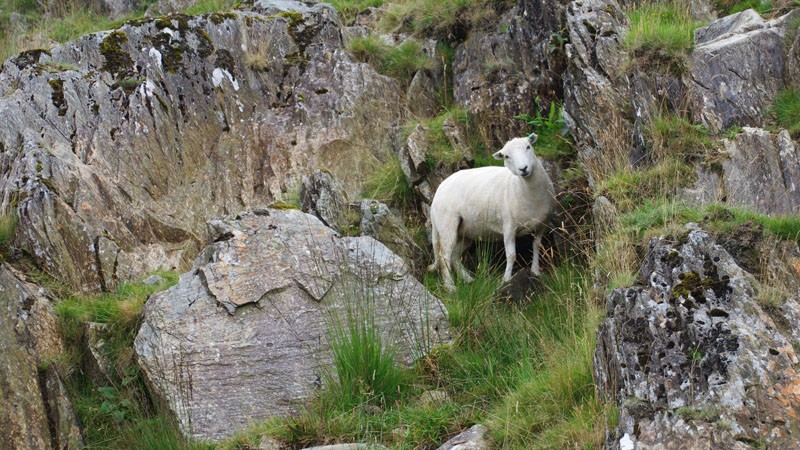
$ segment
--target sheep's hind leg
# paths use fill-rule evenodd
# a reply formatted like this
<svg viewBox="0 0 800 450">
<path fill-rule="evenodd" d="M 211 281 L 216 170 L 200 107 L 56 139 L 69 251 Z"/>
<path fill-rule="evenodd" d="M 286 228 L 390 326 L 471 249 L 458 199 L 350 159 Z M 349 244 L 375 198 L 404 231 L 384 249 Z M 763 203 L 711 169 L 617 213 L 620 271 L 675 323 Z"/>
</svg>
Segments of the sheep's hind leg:
<svg viewBox="0 0 800 450">
<path fill-rule="evenodd" d="M 467 283 L 471 283 L 475 280 L 463 264 L 462 260 L 462 256 L 464 249 L 468 246 L 468 242 L 465 240 L 456 244 L 453 256 L 453 264 L 462 280 Z"/>
<path fill-rule="evenodd" d="M 457 233 L 458 221 L 453 222 L 443 223 L 439 229 L 439 233 L 438 237 L 440 254 L 438 256 L 438 262 L 443 283 L 446 289 L 450 292 L 456 291 L 452 273 L 453 267 L 453 254 L 457 245 Z"/>
<path fill-rule="evenodd" d="M 541 271 L 539 265 L 539 256 L 541 243 L 544 229 L 541 229 L 536 232 L 534 241 L 533 246 L 533 252 L 531 270 L 532 275 L 537 276 L 541 276 Z"/>
</svg>

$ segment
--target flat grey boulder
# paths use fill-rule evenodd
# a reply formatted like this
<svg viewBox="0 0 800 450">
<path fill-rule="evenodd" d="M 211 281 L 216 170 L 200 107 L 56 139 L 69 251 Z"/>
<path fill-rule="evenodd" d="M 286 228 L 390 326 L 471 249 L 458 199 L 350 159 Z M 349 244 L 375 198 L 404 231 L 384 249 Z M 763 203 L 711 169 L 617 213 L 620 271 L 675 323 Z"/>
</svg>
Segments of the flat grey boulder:
<svg viewBox="0 0 800 450">
<path fill-rule="evenodd" d="M 209 225 L 217 239 L 198 255 L 192 270 L 181 276 L 179 283 L 169 290 L 154 294 L 145 305 L 143 323 L 135 341 L 135 349 L 144 373 L 154 391 L 172 409 L 184 433 L 198 439 L 220 440 L 259 419 L 295 413 L 318 391 L 330 366 L 328 327 L 331 317 L 349 308 L 369 308 L 385 342 L 391 342 L 398 347 L 398 363 L 409 365 L 435 345 L 448 340 L 447 316 L 443 305 L 412 277 L 403 260 L 371 237 L 342 237 L 312 216 L 296 210 L 266 210 L 244 214 L 232 219 L 214 221 Z"/>
<path fill-rule="evenodd" d="M 760 286 L 752 275 L 743 270 L 729 253 L 707 233 L 695 226 L 684 237 L 652 239 L 637 282 L 629 288 L 614 290 L 607 298 L 607 316 L 598 331 L 593 375 L 602 398 L 619 405 L 619 425 L 610 436 L 607 448 L 618 449 L 797 448 L 796 418 L 800 412 L 800 375 L 797 371 L 798 356 L 793 345 L 796 322 L 775 319 L 786 315 L 774 314 L 756 300 Z M 787 290 L 780 301 L 796 306 L 797 290 Z"/>
</svg>

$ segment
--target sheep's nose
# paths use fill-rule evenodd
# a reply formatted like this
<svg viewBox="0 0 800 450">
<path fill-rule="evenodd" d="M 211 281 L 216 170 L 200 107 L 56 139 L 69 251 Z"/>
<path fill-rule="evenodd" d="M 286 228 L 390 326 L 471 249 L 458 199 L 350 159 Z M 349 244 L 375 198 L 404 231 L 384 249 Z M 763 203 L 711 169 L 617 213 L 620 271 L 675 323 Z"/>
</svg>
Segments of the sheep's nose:
<svg viewBox="0 0 800 450">
<path fill-rule="evenodd" d="M 528 166 L 521 167 L 520 172 L 524 175 L 522 176 L 527 175 L 528 171 Z"/>
</svg>

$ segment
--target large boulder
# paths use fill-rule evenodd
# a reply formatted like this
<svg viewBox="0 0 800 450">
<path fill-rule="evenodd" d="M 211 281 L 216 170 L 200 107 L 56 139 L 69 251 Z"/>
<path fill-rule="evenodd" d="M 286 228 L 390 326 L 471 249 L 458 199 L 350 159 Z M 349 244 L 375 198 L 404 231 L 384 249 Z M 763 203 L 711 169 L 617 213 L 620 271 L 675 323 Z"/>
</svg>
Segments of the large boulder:
<svg viewBox="0 0 800 450">
<path fill-rule="evenodd" d="M 5 61 L 0 76 L 0 207 L 16 205 L 19 224 L 16 243 L 52 276 L 83 289 L 110 289 L 120 281 L 138 279 L 150 270 L 188 267 L 207 238 L 205 223 L 209 218 L 267 204 L 295 190 L 303 176 L 315 168 L 325 169 L 341 180 L 348 194 L 358 193 L 363 175 L 392 155 L 394 131 L 401 120 L 401 91 L 394 80 L 376 73 L 370 66 L 353 61 L 342 47 L 339 20 L 330 6 L 287 2 L 259 2 L 248 9 L 192 17 L 181 14 L 129 22 L 115 30 L 91 34 L 47 51 L 29 51 Z M 298 7 L 284 12 L 275 10 L 277 4 Z"/>
<path fill-rule="evenodd" d="M 698 180 L 693 187 L 684 191 L 684 196 L 693 201 L 702 203 L 721 202 L 754 210 L 764 214 L 796 214 L 800 211 L 800 152 L 797 145 L 786 130 L 775 133 L 762 129 L 745 127 L 742 132 L 730 139 L 723 139 L 721 152 L 710 161 L 705 169 L 698 169 Z"/>
<path fill-rule="evenodd" d="M 689 81 L 689 108 L 695 121 L 703 124 L 714 132 L 723 131 L 733 126 L 763 126 L 766 114 L 777 93 L 786 88 L 784 76 L 786 25 L 789 15 L 774 20 L 766 21 L 752 9 L 715 21 L 695 31 L 695 46 L 691 55 Z"/>
<path fill-rule="evenodd" d="M 64 344 L 58 332 L 58 327 L 50 300 L 42 288 L 25 281 L 25 277 L 4 263 L 0 263 L 0 365 L 0 391 L 4 404 L 0 411 L 0 448 L 25 450 L 32 449 L 76 449 L 82 447 L 81 435 L 72 406 L 54 363 L 56 357 L 63 352 Z"/>
<path fill-rule="evenodd" d="M 735 259 L 705 231 L 691 226 L 688 235 L 674 239 L 661 237 L 651 241 L 636 284 L 628 288 L 615 290 L 607 297 L 607 317 L 599 328 L 594 365 L 595 380 L 602 398 L 617 403 L 620 411 L 619 425 L 609 437 L 608 448 L 639 449 L 678 448 L 687 449 L 724 448 L 736 449 L 757 448 L 757 444 L 772 448 L 795 448 L 798 441 L 796 418 L 800 412 L 800 376 L 796 369 L 799 360 L 793 344 L 796 324 L 785 319 L 788 310 L 797 311 L 798 291 L 787 286 L 779 300 L 783 305 L 780 322 L 767 313 L 767 301 L 756 301 L 764 287 L 738 265 Z M 792 267 L 794 280 L 799 276 Z"/>
<path fill-rule="evenodd" d="M 145 306 L 143 323 L 135 341 L 135 349 L 144 374 L 155 392 L 175 414 L 183 431 L 194 438 L 213 440 L 225 438 L 257 419 L 294 413 L 319 389 L 330 366 L 328 335 L 332 314 L 353 309 L 371 314 L 385 341 L 397 345 L 399 363 L 409 364 L 427 352 L 430 347 L 447 340 L 448 328 L 445 307 L 412 277 L 402 259 L 370 237 L 341 237 L 314 217 L 296 210 L 268 209 L 209 223 L 217 240 L 202 251 L 191 271 L 181 276 L 178 285 L 152 296 Z"/>
<path fill-rule="evenodd" d="M 528 133 L 528 124 L 513 117 L 522 114 L 533 114 L 536 107 L 536 99 L 541 98 L 545 107 L 562 96 L 562 77 L 566 64 L 564 48 L 564 37 L 559 34 L 565 30 L 564 1 L 520 0 L 517 5 L 502 15 L 494 29 L 472 31 L 464 43 L 458 47 L 453 64 L 453 78 L 454 100 L 476 118 L 476 124 L 486 142 L 490 145 L 502 146 L 509 139 Z"/>
</svg>

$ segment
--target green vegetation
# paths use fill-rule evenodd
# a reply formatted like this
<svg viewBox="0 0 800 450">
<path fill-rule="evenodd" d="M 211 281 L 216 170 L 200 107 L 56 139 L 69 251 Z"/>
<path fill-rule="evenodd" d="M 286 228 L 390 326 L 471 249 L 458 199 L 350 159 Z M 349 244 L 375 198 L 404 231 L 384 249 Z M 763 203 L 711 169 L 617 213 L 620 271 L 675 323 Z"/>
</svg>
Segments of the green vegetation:
<svg viewBox="0 0 800 450">
<path fill-rule="evenodd" d="M 86 296 L 77 294 L 68 295 L 57 303 L 55 307 L 61 331 L 67 344 L 65 352 L 53 361 L 66 379 L 67 387 L 83 427 L 84 439 L 88 448 L 171 448 L 180 449 L 205 448 L 185 441 L 169 414 L 160 411 L 152 404 L 138 366 L 134 358 L 133 341 L 140 324 L 142 307 L 150 294 L 169 287 L 177 282 L 177 273 L 159 273 L 165 280 L 156 286 L 124 283 L 113 293 Z M 91 329 L 104 343 L 97 347 L 106 366 L 102 374 L 88 373 L 84 363 L 88 357 L 86 343 L 90 323 L 95 323 Z"/>
<path fill-rule="evenodd" d="M 383 165 L 379 167 L 364 181 L 362 194 L 364 198 L 369 198 L 378 200 L 391 206 L 406 210 L 414 205 L 414 192 L 406 177 L 402 170 L 399 159 L 392 158 Z"/>
<path fill-rule="evenodd" d="M 240 2 L 236 0 L 200 0 L 193 3 L 194 4 L 185 10 L 186 14 L 193 15 L 198 15 L 211 13 L 223 10 L 230 9 Z"/>
<path fill-rule="evenodd" d="M 434 61 L 423 51 L 421 43 L 415 40 L 407 40 L 398 46 L 394 47 L 384 42 L 379 36 L 369 35 L 364 37 L 352 39 L 348 45 L 348 49 L 359 61 L 370 63 L 381 73 L 398 79 L 404 84 L 408 84 L 415 73 L 419 70 L 432 67 Z"/>
<path fill-rule="evenodd" d="M 688 2 L 679 1 L 677 2 L 645 2 L 631 8 L 628 13 L 631 24 L 631 28 L 624 40 L 625 47 L 639 58 L 645 58 L 646 63 L 666 67 L 669 71 L 680 75 L 684 69 L 684 59 L 693 46 L 693 31 L 702 24 L 697 22 L 692 18 Z"/>
<path fill-rule="evenodd" d="M 15 209 L 10 209 L 0 214 L 0 261 L 10 253 L 10 246 L 17 224 L 17 217 Z"/>
<path fill-rule="evenodd" d="M 714 5 L 721 16 L 725 16 L 746 10 L 751 8 L 755 10 L 760 14 L 766 14 L 772 11 L 773 6 L 771 1 L 767 0 L 714 0 Z"/>
<path fill-rule="evenodd" d="M 410 32 L 418 36 L 432 37 L 450 42 L 457 42 L 464 39 L 469 29 L 484 26 L 495 26 L 497 18 L 504 11 L 514 5 L 515 1 L 507 0 L 498 1 L 480 0 L 408 0 L 391 4 L 381 22 L 381 26 L 389 30 Z"/>
<path fill-rule="evenodd" d="M 596 397 L 591 374 L 591 360 L 600 310 L 588 297 L 586 272 L 568 264 L 542 277 L 542 293 L 529 303 L 513 305 L 494 297 L 501 280 L 501 268 L 491 265 L 489 247 L 480 246 L 475 283 L 458 285 L 455 293 L 446 295 L 434 277 L 426 277 L 428 286 L 442 296 L 448 309 L 454 338 L 453 344 L 436 348 L 411 371 L 395 376 L 387 364 L 373 365 L 379 358 L 376 335 L 366 327 L 338 326 L 344 339 L 343 360 L 355 363 L 370 355 L 373 361 L 361 363 L 374 367 L 369 378 L 392 380 L 386 388 L 378 389 L 363 378 L 365 373 L 336 368 L 340 379 L 322 392 L 306 411 L 292 418 L 270 420 L 223 444 L 222 448 L 242 448 L 255 444 L 262 433 L 275 436 L 291 446 L 299 447 L 326 442 L 377 442 L 400 449 L 434 447 L 471 424 L 481 422 L 489 425 L 497 448 L 597 448 L 602 445 L 607 420 L 612 420 Z M 342 374 L 357 385 L 369 387 L 366 394 L 340 399 Z M 373 395 L 379 391 L 395 393 L 392 397 Z M 400 389 L 392 387 L 401 377 L 405 377 Z"/>
<path fill-rule="evenodd" d="M 771 110 L 772 115 L 778 126 L 787 130 L 795 138 L 800 136 L 800 89 L 790 88 L 780 93 L 776 97 Z"/>
<path fill-rule="evenodd" d="M 356 16 L 360 13 L 371 7 L 379 7 L 383 5 L 384 1 L 382 0 L 332 0 L 328 2 L 335 8 L 343 22 L 348 25 L 352 25 L 355 21 Z"/>
<path fill-rule="evenodd" d="M 649 139 L 653 155 L 659 158 L 676 157 L 688 162 L 702 156 L 713 147 L 713 141 L 710 137 L 710 133 L 704 126 L 693 124 L 686 118 L 676 114 L 662 114 L 652 119 L 649 129 Z"/>
<path fill-rule="evenodd" d="M 562 105 L 558 102 L 551 102 L 546 116 L 540 112 L 540 101 L 537 97 L 535 101 L 535 116 L 525 115 L 514 116 L 515 118 L 523 120 L 527 123 L 538 136 L 535 146 L 536 156 L 554 159 L 571 157 L 575 152 L 571 140 L 565 136 L 566 128 L 562 115 Z"/>
</svg>

